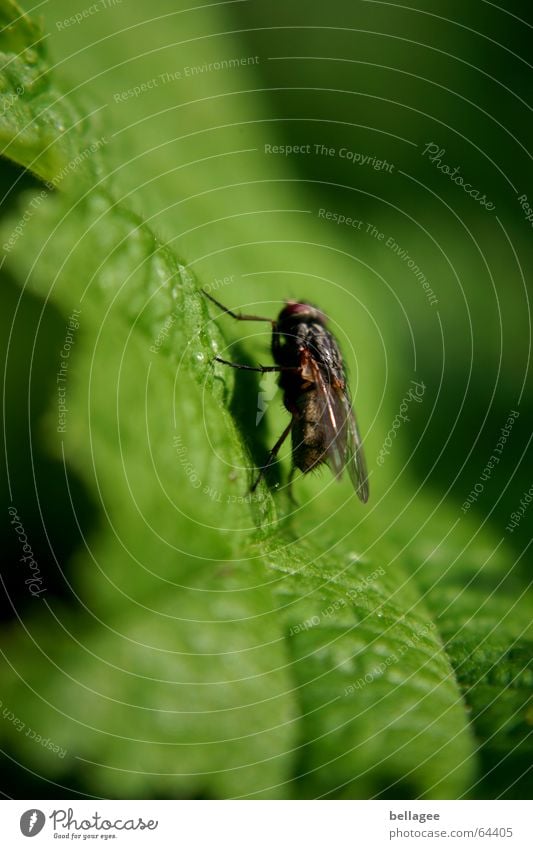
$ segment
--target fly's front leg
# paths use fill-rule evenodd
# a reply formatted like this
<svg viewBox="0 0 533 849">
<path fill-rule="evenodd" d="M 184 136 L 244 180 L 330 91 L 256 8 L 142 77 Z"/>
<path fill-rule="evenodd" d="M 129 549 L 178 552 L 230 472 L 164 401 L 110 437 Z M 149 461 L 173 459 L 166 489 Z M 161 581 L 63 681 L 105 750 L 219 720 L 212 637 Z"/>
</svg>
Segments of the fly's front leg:
<svg viewBox="0 0 533 849">
<path fill-rule="evenodd" d="M 273 329 L 276 327 L 276 322 L 269 318 L 246 314 L 235 313 L 229 309 L 204 290 L 201 290 L 204 295 L 222 310 L 236 320 L 249 321 L 264 321 L 270 323 Z M 253 371 L 261 373 L 272 372 L 277 372 L 282 369 L 278 366 L 260 366 L 256 367 L 233 362 L 225 360 L 219 357 L 214 357 L 215 360 L 233 368 L 244 370 Z"/>
<path fill-rule="evenodd" d="M 270 323 L 273 328 L 276 324 L 276 322 L 270 318 L 247 314 L 235 313 L 229 309 L 204 290 L 201 290 L 204 295 L 216 305 L 225 313 L 237 320 L 248 321 L 262 321 Z"/>
<path fill-rule="evenodd" d="M 251 492 L 255 491 L 260 481 L 275 459 L 282 445 L 291 431 L 293 420 L 292 418 L 291 420 L 269 453 L 266 463 L 260 470 L 258 475 L 251 487 Z"/>
<path fill-rule="evenodd" d="M 270 372 L 279 372 L 283 370 L 283 367 L 277 366 L 251 366 L 239 363 L 227 361 L 217 356 L 213 359 L 221 363 L 236 369 L 246 370 L 251 371 L 263 373 Z"/>
</svg>

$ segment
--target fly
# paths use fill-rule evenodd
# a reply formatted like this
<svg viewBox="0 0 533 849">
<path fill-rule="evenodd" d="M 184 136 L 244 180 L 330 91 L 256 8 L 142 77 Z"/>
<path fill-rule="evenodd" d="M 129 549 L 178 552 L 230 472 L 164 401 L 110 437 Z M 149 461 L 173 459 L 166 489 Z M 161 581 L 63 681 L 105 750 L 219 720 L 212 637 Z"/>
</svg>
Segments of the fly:
<svg viewBox="0 0 533 849">
<path fill-rule="evenodd" d="M 228 361 L 216 356 L 217 361 L 233 368 L 261 372 L 279 372 L 279 385 L 283 392 L 284 405 L 291 415 L 291 420 L 271 450 L 251 487 L 252 492 L 256 489 L 262 477 L 274 461 L 282 445 L 291 433 L 292 439 L 292 467 L 289 479 L 289 485 L 297 468 L 306 474 L 326 462 L 338 479 L 346 468 L 360 501 L 367 502 L 369 495 L 368 475 L 361 440 L 352 406 L 341 353 L 335 337 L 327 328 L 327 319 L 324 313 L 311 304 L 289 299 L 276 320 L 258 316 L 236 313 L 227 308 L 209 294 L 203 293 L 225 313 L 240 321 L 266 321 L 272 326 L 271 350 L 275 366 L 251 366 Z"/>
</svg>

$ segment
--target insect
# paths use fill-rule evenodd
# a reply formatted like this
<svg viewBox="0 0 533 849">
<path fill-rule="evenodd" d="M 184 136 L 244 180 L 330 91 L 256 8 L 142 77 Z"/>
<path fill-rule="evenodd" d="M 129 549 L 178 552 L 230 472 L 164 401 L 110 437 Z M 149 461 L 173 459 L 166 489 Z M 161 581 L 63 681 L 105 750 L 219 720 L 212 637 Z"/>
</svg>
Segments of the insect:
<svg viewBox="0 0 533 849">
<path fill-rule="evenodd" d="M 351 402 L 342 357 L 336 339 L 327 328 L 327 318 L 323 312 L 311 304 L 288 299 L 276 320 L 260 316 L 235 313 L 204 291 L 205 295 L 225 313 L 240 321 L 262 321 L 270 323 L 272 328 L 271 350 L 275 365 L 267 366 L 250 366 L 216 357 L 217 361 L 233 368 L 259 372 L 279 372 L 279 385 L 283 392 L 284 405 L 291 415 L 291 420 L 269 453 L 265 464 L 252 484 L 251 491 L 255 490 L 264 474 L 274 461 L 282 445 L 291 433 L 292 439 L 292 465 L 289 481 L 290 486 L 295 470 L 299 469 L 305 474 L 326 462 L 338 479 L 347 470 L 358 496 L 362 502 L 367 502 L 369 495 L 368 477 L 361 440 Z"/>
</svg>

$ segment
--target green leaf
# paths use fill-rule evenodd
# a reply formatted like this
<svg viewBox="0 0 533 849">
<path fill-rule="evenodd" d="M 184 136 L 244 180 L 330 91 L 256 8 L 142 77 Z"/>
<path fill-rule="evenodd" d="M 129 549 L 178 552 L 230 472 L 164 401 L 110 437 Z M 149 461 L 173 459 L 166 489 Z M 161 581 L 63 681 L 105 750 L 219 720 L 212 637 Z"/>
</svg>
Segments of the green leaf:
<svg viewBox="0 0 533 849">
<path fill-rule="evenodd" d="M 112 795 L 119 771 L 123 793 L 141 796 L 148 785 L 153 794 L 260 795 L 286 777 L 295 708 L 286 671 L 284 640 L 258 563 L 220 564 L 235 557 L 246 514 L 234 509 L 232 496 L 246 485 L 242 471 L 229 475 L 228 459 L 243 463 L 229 430 L 229 417 L 221 416 L 222 388 L 211 372 L 201 385 L 190 377 L 191 363 L 206 362 L 216 348 L 216 333 L 206 325 L 206 303 L 193 288 L 192 280 L 137 220 L 132 232 L 132 218 L 93 195 L 67 229 L 71 239 L 79 226 L 77 249 L 55 277 L 54 297 L 69 305 L 74 340 L 64 373 L 69 412 L 60 419 L 56 403 L 49 416 L 48 437 L 56 453 L 65 455 L 98 495 L 109 526 L 90 542 L 87 554 L 80 554 L 75 591 L 81 608 L 74 614 L 52 604 L 17 641 L 19 654 L 7 654 L 17 673 L 6 704 L 26 704 L 24 723 L 69 752 L 65 758 L 51 760 L 56 771 L 84 766 L 87 759 L 102 766 L 83 769 L 89 792 Z M 51 279 L 50 256 L 65 258 L 63 239 L 51 240 L 34 275 L 44 284 Z M 160 312 L 170 315 L 182 316 L 169 330 L 171 345 L 157 346 Z M 217 500 L 217 517 L 228 529 L 210 528 L 213 501 L 202 492 L 208 484 Z M 206 462 L 204 446 L 207 434 L 224 460 Z M 51 754 L 34 746 L 30 735 L 23 751 L 40 762 Z M 17 679 L 23 669 L 32 681 L 33 697 Z M 37 683 L 30 669 L 37 661 L 40 671 Z M 57 205 L 60 218 L 71 202 Z M 198 430 L 189 428 L 192 422 L 204 423 Z M 180 503 L 179 492 L 187 493 L 185 504 Z M 196 340 L 187 352 L 185 340 Z"/>
<path fill-rule="evenodd" d="M 223 776 L 197 777 L 199 752 L 214 733 L 212 720 L 196 721 L 196 733 L 181 715 L 173 732 L 192 743 L 178 758 L 191 783 L 170 777 L 172 753 L 157 750 L 158 737 L 146 737 L 146 726 L 136 733 L 136 711 L 126 720 L 127 738 L 114 746 L 99 732 L 103 767 L 83 773 L 91 791 L 111 790 L 101 772 L 123 770 L 126 793 L 163 792 L 152 772 L 166 774 L 170 787 L 164 792 L 224 795 L 280 794 L 294 770 L 296 795 L 374 795 L 399 781 L 418 795 L 445 796 L 465 787 L 471 771 L 464 759 L 472 745 L 456 685 L 429 614 L 401 569 L 387 572 L 379 562 L 365 562 L 339 546 L 333 555 L 319 557 L 310 546 L 277 529 L 268 494 L 250 506 L 234 503 L 247 487 L 236 435 L 229 418 L 219 416 L 227 393 L 223 371 L 215 378 L 210 360 L 221 344 L 206 304 L 185 268 L 155 242 L 144 225 L 95 192 L 68 216 L 71 200 L 48 206 L 28 228 L 40 227 L 34 242 L 47 245 L 27 280 L 44 297 L 52 279 L 52 295 L 61 304 L 80 305 L 75 374 L 68 371 L 68 407 L 65 430 L 53 438 L 98 496 L 110 529 L 91 551 L 92 569 L 81 555 L 78 570 L 82 598 L 129 643 L 141 629 L 151 662 L 123 648 L 128 673 L 155 666 L 164 680 L 189 680 L 196 662 L 205 698 L 202 702 L 195 686 L 180 695 L 180 703 L 209 717 L 218 698 L 228 707 L 228 724 L 217 724 L 229 766 Z M 158 695 L 131 693 L 127 677 L 119 700 L 116 689 L 121 679 L 99 668 L 104 690 L 97 689 L 96 704 L 79 696 L 78 677 L 73 675 L 76 697 L 45 668 L 46 691 L 63 690 L 66 704 L 79 704 L 99 719 L 90 725 L 115 735 L 124 722 L 124 703 L 155 711 Z M 108 632 L 75 638 L 109 663 L 118 649 Z M 227 683 L 228 697 L 219 696 L 233 639 L 253 661 L 252 670 L 239 653 L 235 682 Z M 59 730 L 51 712 L 45 734 L 72 752 L 76 736 L 65 738 L 64 715 Z M 233 722 L 236 741 L 245 729 L 269 758 L 268 771 L 253 747 L 234 742 L 229 730 Z M 181 653 L 183 643 L 195 658 L 185 667 L 158 658 L 158 651 Z M 240 594 L 229 604 L 225 631 L 212 623 L 219 618 L 217 596 Z M 202 669 L 201 655 L 221 645 L 225 648 L 208 672 Z M 177 315 L 169 330 L 168 345 L 154 345 L 168 316 Z M 159 619 L 169 620 L 162 646 L 146 635 L 160 632 Z M 188 613 L 184 622 L 176 621 L 169 612 L 175 608 Z M 62 671 L 71 648 L 53 662 Z M 86 714 L 69 716 L 70 722 L 89 724 Z M 84 669 L 77 652 L 67 668 Z M 151 739 L 147 761 L 138 740 Z M 198 619 L 202 638 L 195 642 L 194 623 Z M 55 408 L 49 420 L 49 433 L 58 420 Z M 223 461 L 206 455 L 206 442 Z M 239 706 L 251 704 L 248 722 Z M 441 757 L 431 760 L 437 739 Z M 101 751 L 90 735 L 90 751 Z M 254 760 L 241 762 L 244 748 Z M 41 647 L 46 626 L 34 642 Z M 74 755 L 85 763 L 87 749 Z M 263 526 L 265 534 L 258 538 L 255 526 Z M 165 705 L 171 697 L 162 691 L 160 698 Z M 29 649 L 24 662 L 36 662 Z M 51 644 L 64 647 L 54 633 Z M 287 718 L 303 715 L 298 725 Z M 108 699 L 119 701 L 116 713 Z"/>
<path fill-rule="evenodd" d="M 90 167 L 90 150 L 83 150 L 82 143 L 81 117 L 51 82 L 44 44 L 43 28 L 26 15 L 13 0 L 6 0 L 0 13 L 0 60 L 3 68 L 0 77 L 0 143 L 3 155 L 33 172 L 54 187 L 69 178 L 73 170 L 77 170 L 77 182 L 86 180 L 94 175 Z M 92 147 L 98 146 L 98 141 L 94 140 Z"/>
<path fill-rule="evenodd" d="M 286 575 L 281 589 L 288 613 L 285 619 L 302 706 L 303 744 L 297 763 L 298 793 L 309 797 L 362 798 L 375 795 L 396 798 L 445 798 L 466 786 L 474 768 L 471 758 L 472 740 L 460 708 L 460 699 L 448 659 L 443 651 L 436 626 L 413 585 L 400 567 L 393 572 L 342 550 L 320 557 L 310 566 L 312 553 L 296 543 L 286 554 Z"/>
</svg>

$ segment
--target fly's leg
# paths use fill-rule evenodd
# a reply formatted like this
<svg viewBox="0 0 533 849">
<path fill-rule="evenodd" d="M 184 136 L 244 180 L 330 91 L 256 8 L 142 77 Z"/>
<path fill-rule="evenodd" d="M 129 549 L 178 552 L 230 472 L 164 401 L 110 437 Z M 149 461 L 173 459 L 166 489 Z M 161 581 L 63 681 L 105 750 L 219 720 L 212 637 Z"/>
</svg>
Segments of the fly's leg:
<svg viewBox="0 0 533 849">
<path fill-rule="evenodd" d="M 258 475 L 251 487 L 251 492 L 255 491 L 261 479 L 272 464 L 276 457 L 282 445 L 291 431 L 293 420 L 292 418 L 291 420 L 269 453 L 266 463 L 260 470 Z"/>
<path fill-rule="evenodd" d="M 292 504 L 297 507 L 299 506 L 298 502 L 294 496 L 293 489 L 293 482 L 294 476 L 296 472 L 296 466 L 293 465 L 290 471 L 288 480 L 287 489 L 289 499 Z"/>
<path fill-rule="evenodd" d="M 201 290 L 204 295 L 227 314 L 236 320 L 251 321 L 264 321 L 270 323 L 274 327 L 276 323 L 275 321 L 269 318 L 246 314 L 235 313 L 226 307 L 204 290 Z"/>
<path fill-rule="evenodd" d="M 217 356 L 214 358 L 216 361 L 236 369 L 252 371 L 263 373 L 270 372 L 279 372 L 286 369 L 280 366 L 251 366 L 243 364 L 227 361 Z M 291 368 L 288 370 L 296 370 Z"/>
<path fill-rule="evenodd" d="M 276 326 L 276 322 L 269 318 L 253 315 L 236 313 L 230 310 L 204 290 L 201 290 L 204 295 L 222 310 L 236 320 L 251 321 L 264 321 L 270 323 L 274 330 Z M 233 368 L 263 373 L 270 372 L 280 372 L 284 367 L 276 366 L 263 366 L 255 367 L 228 361 L 216 356 L 215 360 Z"/>
<path fill-rule="evenodd" d="M 273 366 L 250 366 L 225 360 L 219 357 L 214 357 L 216 361 L 236 369 L 251 371 L 262 373 L 287 371 L 300 372 L 300 367 L 272 365 Z M 277 322 L 269 318 L 253 315 L 236 313 L 227 308 L 220 302 L 204 290 L 201 292 L 225 313 L 237 320 L 248 321 L 264 321 L 271 324 L 273 332 L 273 339 L 276 334 L 277 326 Z M 293 420 L 291 420 L 274 446 L 269 453 L 266 463 L 260 470 L 258 475 L 251 488 L 251 492 L 255 491 L 260 481 L 275 459 L 282 445 L 291 431 Z M 275 349 L 275 344 L 273 340 L 273 352 Z"/>
<path fill-rule="evenodd" d="M 251 366 L 239 363 L 231 362 L 216 356 L 214 360 L 221 363 L 236 369 L 252 371 L 263 373 L 270 372 L 279 372 L 286 371 L 299 372 L 301 371 L 300 367 L 272 365 L 273 366 Z"/>
</svg>

